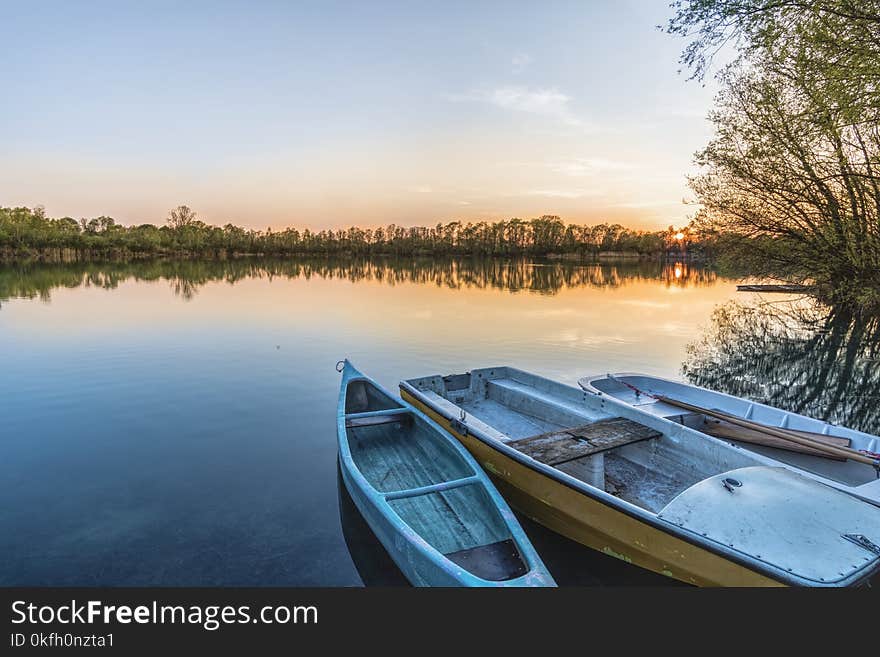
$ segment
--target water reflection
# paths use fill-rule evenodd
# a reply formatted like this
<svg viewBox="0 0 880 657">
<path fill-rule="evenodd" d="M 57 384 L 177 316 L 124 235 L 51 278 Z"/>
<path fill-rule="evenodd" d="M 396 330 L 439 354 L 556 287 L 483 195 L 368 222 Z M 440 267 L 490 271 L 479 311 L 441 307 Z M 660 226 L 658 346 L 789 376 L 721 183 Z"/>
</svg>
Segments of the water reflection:
<svg viewBox="0 0 880 657">
<path fill-rule="evenodd" d="M 772 303 L 748 304 L 734 301 L 720 306 L 713 314 L 710 328 L 702 338 L 690 345 L 681 371 L 692 383 L 872 433 L 880 433 L 880 318 L 828 307 L 804 299 Z"/>
<path fill-rule="evenodd" d="M 398 568 L 364 519 L 344 485 L 341 474 L 337 467 L 337 480 L 340 520 L 343 537 L 357 572 L 365 586 L 410 586 L 403 574 Z"/>
<path fill-rule="evenodd" d="M 335 415 L 339 380 L 333 364 L 346 355 L 391 390 L 400 379 L 493 363 L 509 363 L 564 382 L 597 371 L 646 371 L 672 377 L 714 306 L 736 294 L 732 282 L 703 269 L 649 262 L 583 264 L 568 261 L 353 260 L 253 260 L 21 265 L 0 267 L 0 410 L 0 499 L 0 583 L 24 585 L 326 585 L 389 584 L 397 573 L 338 489 Z M 559 584 L 667 583 L 520 519 Z"/>
<path fill-rule="evenodd" d="M 146 282 L 167 281 L 174 294 L 185 300 L 191 300 L 205 284 L 218 281 L 234 284 L 248 278 L 269 279 L 343 279 L 352 282 L 379 282 L 390 286 L 403 283 L 428 284 L 450 289 L 493 289 L 511 292 L 526 291 L 553 295 L 564 289 L 584 287 L 617 288 L 635 282 L 656 281 L 667 287 L 706 287 L 715 283 L 718 275 L 711 270 L 678 262 L 640 261 L 588 264 L 562 260 L 538 262 L 524 260 L 420 259 L 353 259 L 305 259 L 161 260 L 96 263 L 77 262 L 56 264 L 28 263 L 0 267 L 0 302 L 15 298 L 50 300 L 52 291 L 58 288 L 88 287 L 114 289 L 127 281 Z"/>
</svg>

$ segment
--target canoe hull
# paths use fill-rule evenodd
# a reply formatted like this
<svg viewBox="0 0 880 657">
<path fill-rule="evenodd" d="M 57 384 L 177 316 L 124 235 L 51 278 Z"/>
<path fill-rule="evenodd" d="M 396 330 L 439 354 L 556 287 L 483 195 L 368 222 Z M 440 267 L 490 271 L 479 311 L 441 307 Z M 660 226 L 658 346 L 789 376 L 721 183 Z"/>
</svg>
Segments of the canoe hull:
<svg viewBox="0 0 880 657">
<path fill-rule="evenodd" d="M 423 551 L 415 548 L 409 541 L 400 539 L 400 528 L 391 522 L 389 518 L 355 482 L 344 461 L 340 458 L 340 469 L 344 484 L 355 505 L 368 525 L 400 570 L 411 584 L 422 587 L 440 586 L 449 587 L 466 585 L 467 583 L 452 576 L 447 572 L 436 567 Z"/>
<path fill-rule="evenodd" d="M 510 508 L 466 449 L 417 409 L 395 398 L 345 360 L 337 416 L 338 462 L 343 482 L 360 514 L 407 579 L 415 586 L 509 587 L 556 586 L 552 578 Z M 395 425 L 402 434 L 390 436 L 379 431 L 366 441 L 349 432 L 381 429 L 386 425 Z M 359 407 L 368 403 L 369 411 Z"/>
<path fill-rule="evenodd" d="M 542 525 L 583 545 L 654 572 L 688 583 L 701 586 L 781 586 L 785 584 L 716 553 L 664 531 L 565 484 L 510 457 L 478 438 L 460 433 L 455 425 L 403 388 L 400 393 L 404 400 L 428 416 L 461 442 L 491 476 L 498 489 L 513 507 Z"/>
</svg>

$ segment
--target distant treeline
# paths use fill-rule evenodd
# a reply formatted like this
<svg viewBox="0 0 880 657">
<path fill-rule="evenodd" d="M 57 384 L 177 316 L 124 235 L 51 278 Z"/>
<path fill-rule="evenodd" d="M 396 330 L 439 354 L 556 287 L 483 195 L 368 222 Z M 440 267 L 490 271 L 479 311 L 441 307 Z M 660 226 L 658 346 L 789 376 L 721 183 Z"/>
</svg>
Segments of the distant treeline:
<svg viewBox="0 0 880 657">
<path fill-rule="evenodd" d="M 669 251 L 700 250 L 701 244 L 687 233 L 670 228 L 664 231 L 638 231 L 618 225 L 601 224 L 592 226 L 568 224 L 555 215 L 526 220 L 515 219 L 493 222 L 459 222 L 439 223 L 433 227 L 411 227 L 395 226 L 314 231 L 307 229 L 288 228 L 279 231 L 246 229 L 230 224 L 220 227 L 204 223 L 185 205 L 172 210 L 165 225 L 145 224 L 127 227 L 106 216 L 90 219 L 48 218 L 41 208 L 0 208 L 0 256 L 10 259 L 33 257 L 56 259 L 159 256 L 310 255 L 380 255 L 535 256 L 566 255 L 594 257 L 604 254 L 639 256 L 658 256 Z"/>
</svg>

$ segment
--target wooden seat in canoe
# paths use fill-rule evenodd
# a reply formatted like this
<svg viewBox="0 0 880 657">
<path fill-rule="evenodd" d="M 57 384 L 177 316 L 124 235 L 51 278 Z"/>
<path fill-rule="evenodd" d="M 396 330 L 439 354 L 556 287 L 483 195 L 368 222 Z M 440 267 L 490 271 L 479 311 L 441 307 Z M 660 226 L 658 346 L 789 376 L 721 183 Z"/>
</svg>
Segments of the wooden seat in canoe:
<svg viewBox="0 0 880 657">
<path fill-rule="evenodd" d="M 345 424 L 346 428 L 354 428 L 396 423 L 407 423 L 412 419 L 410 414 L 404 409 L 391 409 L 387 410 L 357 413 L 350 413 L 345 415 Z"/>
<path fill-rule="evenodd" d="M 561 429 L 513 441 L 507 444 L 519 451 L 545 464 L 554 466 L 629 444 L 661 436 L 661 432 L 636 422 L 619 417 L 599 421 L 576 427 Z"/>
</svg>

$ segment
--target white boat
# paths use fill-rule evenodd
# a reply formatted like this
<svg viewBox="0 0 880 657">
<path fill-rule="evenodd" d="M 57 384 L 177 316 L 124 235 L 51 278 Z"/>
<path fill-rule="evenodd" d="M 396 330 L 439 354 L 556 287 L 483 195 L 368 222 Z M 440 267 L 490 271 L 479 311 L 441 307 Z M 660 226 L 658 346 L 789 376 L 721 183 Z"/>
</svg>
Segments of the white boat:
<svg viewBox="0 0 880 657">
<path fill-rule="evenodd" d="M 681 434 L 691 434 L 721 440 L 752 455 L 772 460 L 782 466 L 880 506 L 880 460 L 876 457 L 880 447 L 880 437 L 723 393 L 659 377 L 633 373 L 620 373 L 583 377 L 578 382 L 582 389 L 612 403 L 621 404 L 646 416 L 661 419 Z M 791 432 L 811 440 L 848 448 L 865 456 L 859 461 L 848 458 L 832 458 L 808 447 L 756 434 L 745 426 L 751 423 L 787 433 Z M 710 414 L 682 408 L 669 400 L 708 410 Z M 737 419 L 747 421 L 733 424 Z"/>
<path fill-rule="evenodd" d="M 781 466 L 778 461 L 703 434 L 604 395 L 595 394 L 510 367 L 494 367 L 445 376 L 435 375 L 400 382 L 401 397 L 431 418 L 461 442 L 491 476 L 510 504 L 541 524 L 587 546 L 638 566 L 694 584 L 708 586 L 850 586 L 864 583 L 880 568 L 880 508 Z"/>
</svg>

